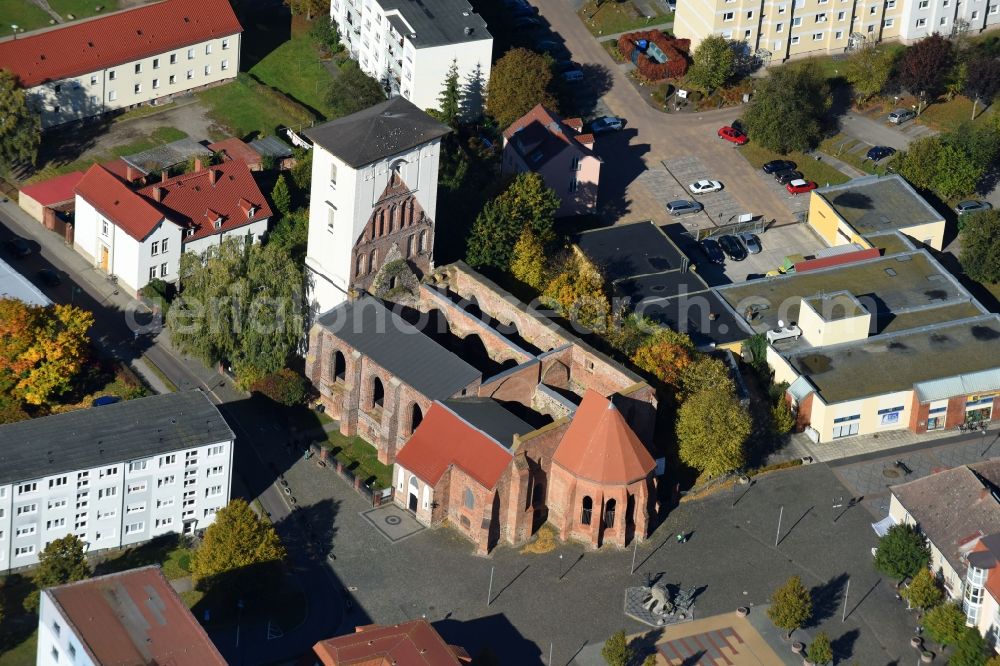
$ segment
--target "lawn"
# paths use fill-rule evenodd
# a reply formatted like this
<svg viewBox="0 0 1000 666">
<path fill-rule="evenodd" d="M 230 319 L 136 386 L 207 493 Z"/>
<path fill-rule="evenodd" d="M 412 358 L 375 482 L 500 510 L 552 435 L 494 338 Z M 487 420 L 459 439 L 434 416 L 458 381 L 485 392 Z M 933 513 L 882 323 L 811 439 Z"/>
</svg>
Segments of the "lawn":
<svg viewBox="0 0 1000 666">
<path fill-rule="evenodd" d="M 60 164 L 47 163 L 30 177 L 26 182 L 28 184 L 51 178 L 55 176 L 79 170 L 84 171 L 90 167 L 93 163 L 110 161 L 122 156 L 136 153 L 148 150 L 154 147 L 182 139 L 187 136 L 183 131 L 170 127 L 158 127 L 150 134 L 142 138 L 115 147 L 103 154 L 88 154 L 86 158 Z"/>
<path fill-rule="evenodd" d="M 964 96 L 956 95 L 952 100 L 947 101 L 943 98 L 937 102 L 926 107 L 918 118 L 918 121 L 940 131 L 950 131 L 954 130 L 963 123 L 972 121 L 972 113 L 973 101 Z M 982 122 L 993 113 L 996 105 L 987 108 L 981 103 L 976 106 L 976 122 Z"/>
<path fill-rule="evenodd" d="M 36 664 L 37 640 L 37 630 L 30 634 L 26 639 L 11 649 L 0 653 L 0 666 L 33 666 Z"/>
<path fill-rule="evenodd" d="M 632 2 L 605 2 L 598 7 L 595 0 L 587 0 L 577 13 L 593 35 L 598 36 L 643 29 L 647 26 L 673 22 L 673 14 L 658 14 L 651 17 L 644 16 L 635 6 Z"/>
<path fill-rule="evenodd" d="M 242 72 L 236 81 L 220 86 L 213 87 L 196 93 L 199 99 L 208 106 L 213 119 L 225 126 L 236 136 L 244 137 L 256 133 L 263 135 L 275 135 L 279 127 L 299 125 L 312 119 L 312 114 L 291 100 L 271 91 L 275 95 L 279 95 L 284 102 L 266 94 L 267 87 L 255 82 Z"/>
<path fill-rule="evenodd" d="M 176 535 L 165 535 L 138 546 L 129 548 L 94 566 L 94 575 L 102 575 L 154 564 L 162 565 L 164 576 L 172 580 L 190 575 L 190 560 L 193 551 Z"/>
<path fill-rule="evenodd" d="M 819 150 L 869 174 L 879 173 L 883 174 L 887 171 L 883 165 L 876 169 L 874 162 L 863 159 L 869 145 L 839 133 L 821 142 Z M 863 145 L 866 149 L 860 152 L 853 152 Z"/>
<path fill-rule="evenodd" d="M 390 487 L 391 483 L 391 468 L 377 461 L 377 450 L 373 445 L 358 437 L 347 437 L 335 431 L 328 434 L 327 441 L 321 445 L 330 449 L 336 459 L 343 463 L 344 467 L 350 471 L 356 476 L 361 478 L 363 482 L 379 489 Z M 369 483 L 374 478 L 374 484 Z"/>
<path fill-rule="evenodd" d="M 48 14 L 28 0 L 0 0 L 0 16 L 3 20 L 0 24 L 0 35 L 7 37 L 13 34 L 10 25 L 18 25 L 19 32 L 32 30 L 49 25 L 51 18 Z"/>
<path fill-rule="evenodd" d="M 780 155 L 761 146 L 752 141 L 741 147 L 738 152 L 754 166 L 759 168 L 768 161 L 779 159 L 788 159 L 794 161 L 797 165 L 798 170 L 802 172 L 806 179 L 814 181 L 821 187 L 831 184 L 840 184 L 848 181 L 849 177 L 825 162 L 819 161 L 812 157 L 800 152 L 791 152 L 786 155 Z"/>
<path fill-rule="evenodd" d="M 332 79 L 328 71 L 320 62 L 317 51 L 307 35 L 302 34 L 296 35 L 293 29 L 293 37 L 271 52 L 250 70 L 250 74 L 265 84 L 282 92 L 292 99 L 306 106 L 326 119 L 333 114 L 325 100 L 326 91 Z"/>
<path fill-rule="evenodd" d="M 66 20 L 72 20 L 104 14 L 118 10 L 119 6 L 117 0 L 110 0 L 108 3 L 101 0 L 49 0 L 49 6 Z M 100 11 L 95 10 L 100 7 Z"/>
</svg>

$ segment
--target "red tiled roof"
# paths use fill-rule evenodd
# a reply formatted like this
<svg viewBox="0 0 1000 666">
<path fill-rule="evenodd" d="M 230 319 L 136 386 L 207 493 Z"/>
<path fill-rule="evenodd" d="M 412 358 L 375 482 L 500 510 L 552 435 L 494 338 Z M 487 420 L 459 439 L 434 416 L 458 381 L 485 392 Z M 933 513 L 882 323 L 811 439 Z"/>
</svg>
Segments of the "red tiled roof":
<svg viewBox="0 0 1000 666">
<path fill-rule="evenodd" d="M 85 74 L 169 51 L 214 38 L 219 38 L 243 32 L 228 0 L 166 0 L 92 20 L 75 22 L 64 27 L 0 43 L 0 68 L 9 70 L 18 76 L 22 85 L 29 88 L 44 82 Z"/>
<path fill-rule="evenodd" d="M 440 403 L 434 403 L 411 437 L 396 456 L 396 462 L 432 486 L 436 485 L 447 469 L 454 464 L 488 489 L 494 488 L 512 459 L 511 453 L 500 444 L 481 431 L 474 428 Z"/>
<path fill-rule="evenodd" d="M 237 137 L 231 137 L 215 143 L 209 144 L 208 149 L 214 152 L 224 152 L 230 159 L 243 161 L 250 165 L 258 165 L 261 161 L 261 155 L 250 146 Z"/>
<path fill-rule="evenodd" d="M 370 625 L 356 628 L 356 633 L 318 642 L 312 650 L 324 666 L 459 666 L 472 660 L 463 648 L 448 645 L 426 620 L 421 619 L 394 625 Z"/>
<path fill-rule="evenodd" d="M 527 113 L 509 126 L 504 132 L 504 136 L 529 162 L 530 168 L 538 167 L 568 147 L 573 147 L 586 156 L 593 152 L 582 142 L 581 137 L 590 137 L 590 143 L 594 142 L 592 135 L 580 135 L 578 130 L 539 103 Z"/>
<path fill-rule="evenodd" d="M 120 158 L 101 164 L 104 168 L 125 181 L 130 182 L 134 182 L 141 179 L 144 175 L 133 167 Z"/>
<path fill-rule="evenodd" d="M 174 666 L 225 666 L 226 662 L 156 565 L 94 578 L 49 589 L 44 591 L 59 609 L 93 661 L 100 664 L 170 664 Z"/>
<path fill-rule="evenodd" d="M 164 214 L 145 199 L 131 190 L 124 181 L 100 165 L 93 164 L 76 186 L 75 191 L 103 215 L 138 241 L 143 241 L 164 218 Z"/>
<path fill-rule="evenodd" d="M 646 477 L 655 467 L 655 462 L 644 445 L 635 434 L 611 400 L 592 390 L 588 389 L 553 457 L 553 461 L 578 477 L 604 484 L 624 485 Z"/>
<path fill-rule="evenodd" d="M 84 176 L 83 171 L 75 171 L 48 180 L 21 188 L 21 192 L 44 206 L 48 206 L 65 202 L 73 199 L 75 187 Z"/>
<path fill-rule="evenodd" d="M 272 212 L 266 199 L 257 185 L 246 163 L 240 160 L 232 160 L 191 173 L 178 176 L 146 186 L 138 191 L 139 195 L 155 201 L 155 190 L 159 188 L 163 192 L 158 205 L 166 210 L 170 220 L 186 228 L 194 228 L 194 234 L 184 237 L 185 242 L 228 231 L 271 216 Z M 222 219 L 221 228 L 215 229 L 215 219 Z M 247 216 L 251 208 L 255 209 L 254 216 Z M 216 179 L 213 185 L 210 178 L 213 172 Z"/>
</svg>

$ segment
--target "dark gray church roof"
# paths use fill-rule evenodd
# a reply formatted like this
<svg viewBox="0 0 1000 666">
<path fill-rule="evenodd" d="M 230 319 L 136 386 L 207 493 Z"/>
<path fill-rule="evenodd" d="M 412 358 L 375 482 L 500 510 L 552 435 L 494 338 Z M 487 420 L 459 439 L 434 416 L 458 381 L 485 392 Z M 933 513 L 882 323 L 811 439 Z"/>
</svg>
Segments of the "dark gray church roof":
<svg viewBox="0 0 1000 666">
<path fill-rule="evenodd" d="M 321 316 L 318 322 L 347 345 L 372 359 L 377 364 L 423 395 L 436 401 L 454 396 L 481 376 L 480 372 L 453 353 L 444 348 L 371 296 L 364 296 L 356 300 L 344 303 Z"/>
<path fill-rule="evenodd" d="M 404 152 L 414 147 L 450 133 L 450 128 L 434 119 L 403 97 L 395 97 L 386 101 L 345 117 L 322 124 L 304 131 L 308 138 L 346 163 L 355 168 Z"/>
<path fill-rule="evenodd" d="M 478 397 L 453 399 L 442 401 L 443 405 L 472 426 L 486 434 L 507 449 L 512 449 L 514 435 L 522 435 L 534 431 L 534 427 L 530 425 L 505 408 L 502 404 L 492 398 Z"/>
<path fill-rule="evenodd" d="M 36 479 L 46 476 L 145 458 L 162 453 L 233 440 L 235 436 L 218 410 L 201 391 L 194 390 L 154 396 L 29 420 L 0 426 L 0 484 Z"/>
</svg>

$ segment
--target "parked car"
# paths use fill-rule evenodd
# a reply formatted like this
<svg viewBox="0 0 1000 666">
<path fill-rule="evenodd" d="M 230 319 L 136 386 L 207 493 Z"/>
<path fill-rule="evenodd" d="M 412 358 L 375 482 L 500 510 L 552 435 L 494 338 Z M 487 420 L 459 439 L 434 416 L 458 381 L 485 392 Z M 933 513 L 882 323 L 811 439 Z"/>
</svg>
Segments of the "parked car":
<svg viewBox="0 0 1000 666">
<path fill-rule="evenodd" d="M 712 263 L 723 265 L 725 261 L 725 256 L 718 242 L 712 239 L 706 239 L 700 242 L 701 249 L 709 261 Z"/>
<path fill-rule="evenodd" d="M 818 186 L 815 182 L 802 179 L 796 179 L 786 184 L 786 189 L 790 194 L 797 195 L 802 193 L 806 193 L 814 189 Z"/>
<path fill-rule="evenodd" d="M 787 170 L 775 173 L 775 180 L 782 185 L 786 185 L 792 181 L 795 180 L 803 179 L 803 174 L 796 170 Z"/>
<path fill-rule="evenodd" d="M 551 54 L 556 54 L 562 52 L 563 48 L 563 45 L 556 41 L 551 39 L 542 39 L 535 42 L 535 47 L 540 51 Z"/>
<path fill-rule="evenodd" d="M 730 126 L 724 126 L 718 130 L 718 136 L 723 139 L 738 145 L 743 145 L 747 143 L 748 139 L 745 133 Z"/>
<path fill-rule="evenodd" d="M 591 133 L 597 135 L 622 130 L 625 124 L 624 120 L 620 118 L 612 116 L 603 116 L 594 120 L 591 124 Z"/>
<path fill-rule="evenodd" d="M 47 286 L 54 287 L 61 285 L 61 278 L 58 272 L 54 270 L 45 268 L 38 271 L 37 276 L 40 281 Z"/>
<path fill-rule="evenodd" d="M 576 83 L 582 81 L 584 78 L 584 74 L 582 70 L 578 69 L 573 69 L 563 72 L 561 75 L 564 81 L 568 83 Z"/>
<path fill-rule="evenodd" d="M 757 254 L 761 252 L 762 248 L 759 237 L 755 234 L 751 232 L 743 232 L 738 235 L 739 237 L 750 254 Z"/>
<path fill-rule="evenodd" d="M 689 185 L 689 189 L 693 195 L 698 195 L 715 192 L 722 190 L 723 186 L 721 182 L 714 180 L 700 180 Z"/>
<path fill-rule="evenodd" d="M 106 396 L 101 396 L 93 400 L 91 406 L 93 407 L 104 406 L 120 402 L 121 398 L 117 396 L 105 395 Z"/>
<path fill-rule="evenodd" d="M 763 165 L 762 170 L 767 174 L 773 174 L 784 171 L 793 170 L 797 167 L 795 162 L 787 160 L 773 160 Z"/>
<path fill-rule="evenodd" d="M 896 152 L 896 149 L 886 146 L 873 146 L 866 154 L 865 159 L 876 162 L 886 158 L 892 155 Z"/>
<path fill-rule="evenodd" d="M 528 31 L 528 32 L 542 29 L 544 26 L 540 20 L 536 18 L 527 16 L 514 19 L 513 26 L 516 30 L 523 31 Z"/>
<path fill-rule="evenodd" d="M 901 124 L 916 117 L 916 113 L 914 111 L 905 109 L 896 109 L 888 115 L 888 121 L 893 124 Z"/>
<path fill-rule="evenodd" d="M 523 4 L 521 5 L 516 5 L 509 10 L 509 15 L 515 19 L 527 17 L 533 18 L 538 11 L 533 8 Z"/>
<path fill-rule="evenodd" d="M 25 257 L 31 254 L 32 250 L 31 245 L 25 239 L 18 237 L 14 237 L 5 241 L 4 244 L 6 248 L 9 252 L 17 257 Z"/>
<path fill-rule="evenodd" d="M 727 234 L 719 237 L 719 244 L 728 258 L 734 261 L 742 261 L 747 258 L 748 254 L 746 249 L 737 237 L 732 235 Z"/>
<path fill-rule="evenodd" d="M 956 213 L 960 215 L 984 211 L 992 209 L 992 205 L 989 202 L 980 200 L 966 200 L 958 203 L 955 208 Z"/>
<path fill-rule="evenodd" d="M 703 210 L 703 205 L 699 202 L 688 200 L 677 200 L 669 202 L 666 206 L 666 209 L 671 215 L 676 216 L 699 212 Z"/>
</svg>

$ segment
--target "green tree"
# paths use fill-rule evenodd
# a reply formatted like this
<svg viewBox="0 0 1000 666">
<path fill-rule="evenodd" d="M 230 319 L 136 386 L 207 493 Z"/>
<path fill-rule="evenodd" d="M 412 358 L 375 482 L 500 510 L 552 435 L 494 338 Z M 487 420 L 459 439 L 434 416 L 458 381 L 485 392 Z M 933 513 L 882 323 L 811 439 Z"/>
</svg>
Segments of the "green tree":
<svg viewBox="0 0 1000 666">
<path fill-rule="evenodd" d="M 966 617 L 959 603 L 946 603 L 928 610 L 923 619 L 923 626 L 929 638 L 943 646 L 953 645 L 962 640 L 966 627 Z"/>
<path fill-rule="evenodd" d="M 308 210 L 300 210 L 280 218 L 268 235 L 267 242 L 276 253 L 289 256 L 294 263 L 300 264 L 304 261 L 307 248 L 308 234 Z"/>
<path fill-rule="evenodd" d="M 642 666 L 657 666 L 657 658 L 655 652 L 654 654 L 650 654 L 646 657 L 642 663 Z"/>
<path fill-rule="evenodd" d="M 868 42 L 849 57 L 846 66 L 846 78 L 861 102 L 865 101 L 881 93 L 887 83 L 892 72 L 895 58 L 893 52 L 872 42 Z"/>
<path fill-rule="evenodd" d="M 874 565 L 877 570 L 892 578 L 899 580 L 915 576 L 920 570 L 928 566 L 930 559 L 930 552 L 923 536 L 914 526 L 907 524 L 898 524 L 891 527 L 886 534 L 880 539 L 874 559 Z"/>
<path fill-rule="evenodd" d="M 313 151 L 300 148 L 295 148 L 293 152 L 295 162 L 290 171 L 291 177 L 295 187 L 301 192 L 309 193 L 311 182 L 311 172 Z"/>
<path fill-rule="evenodd" d="M 265 376 L 250 387 L 252 391 L 263 395 L 280 404 L 291 407 L 302 404 L 307 396 L 307 387 L 305 377 L 290 369 L 285 368 Z"/>
<path fill-rule="evenodd" d="M 988 645 L 976 627 L 966 627 L 960 639 L 956 644 L 955 651 L 948 661 L 948 666 L 985 666 L 988 652 Z"/>
<path fill-rule="evenodd" d="M 783 435 L 791 431 L 795 424 L 795 418 L 788 403 L 783 399 L 777 402 L 771 409 L 771 426 L 775 434 L 779 435 Z"/>
<path fill-rule="evenodd" d="M 943 601 L 943 593 L 936 578 L 929 568 L 925 567 L 919 570 L 913 578 L 908 587 L 903 590 L 902 595 L 912 607 L 926 610 L 938 605 Z"/>
<path fill-rule="evenodd" d="M 438 98 L 439 104 L 439 120 L 453 129 L 458 129 L 461 97 L 457 61 L 457 57 L 452 63 L 445 78 L 443 88 Z"/>
<path fill-rule="evenodd" d="M 271 199 L 277 209 L 282 215 L 286 215 L 290 212 L 291 206 L 291 195 L 284 174 L 280 174 L 271 193 Z"/>
<path fill-rule="evenodd" d="M 544 286 L 546 270 L 546 258 L 544 248 L 530 226 L 526 226 L 522 231 L 521 235 L 514 247 L 511 263 L 511 272 L 515 278 L 537 290 L 541 290 Z"/>
<path fill-rule="evenodd" d="M 986 54 L 980 54 L 971 60 L 967 66 L 964 84 L 964 93 L 974 101 L 971 119 L 975 118 L 976 108 L 980 101 L 988 104 L 995 98 L 1000 90 L 1000 58 L 990 56 Z"/>
<path fill-rule="evenodd" d="M 493 65 L 487 87 L 486 112 L 495 119 L 500 128 L 506 128 L 538 104 L 542 104 L 553 111 L 558 112 L 556 99 L 551 90 L 553 78 L 551 57 L 522 48 L 514 48 L 509 51 Z"/>
<path fill-rule="evenodd" d="M 340 40 L 340 35 L 335 21 L 331 18 L 324 16 L 317 18 L 310 30 L 309 34 L 314 44 L 325 52 L 331 54 L 339 52 L 343 47 Z"/>
<path fill-rule="evenodd" d="M 525 228 L 530 226 L 538 241 L 544 246 L 554 239 L 554 216 L 560 205 L 559 197 L 546 186 L 541 176 L 533 172 L 525 172 L 514 177 L 502 193 L 486 204 L 476 219 L 469 234 L 466 262 L 475 267 L 491 266 L 507 272 L 510 268 L 514 247 Z"/>
<path fill-rule="evenodd" d="M 167 323 L 172 342 L 182 351 L 210 363 L 229 360 L 243 383 L 248 384 L 269 373 L 279 371 L 300 347 L 304 334 L 304 297 L 302 269 L 277 245 L 248 244 L 241 238 L 230 238 L 202 253 L 184 253 L 181 258 L 180 273 L 181 292 L 168 312 Z"/>
<path fill-rule="evenodd" d="M 17 77 L 6 69 L 0 69 L 0 165 L 5 169 L 23 162 L 35 163 L 41 135 L 40 114 L 31 108 L 25 91 L 19 84 Z"/>
<path fill-rule="evenodd" d="M 75 534 L 70 534 L 50 542 L 39 555 L 39 562 L 32 574 L 32 581 L 37 589 L 30 593 L 24 600 L 24 608 L 31 612 L 36 612 L 39 604 L 40 591 L 52 587 L 89 578 L 91 572 L 86 560 L 84 543 Z"/>
<path fill-rule="evenodd" d="M 329 12 L 329 7 L 324 4 L 323 0 L 284 0 L 284 4 L 289 7 L 293 14 L 304 15 L 308 21 L 311 21 L 313 16 L 324 16 L 325 12 Z"/>
<path fill-rule="evenodd" d="M 686 372 L 692 364 L 695 353 L 694 345 L 689 336 L 668 328 L 661 328 L 641 344 L 631 358 L 632 362 L 638 367 L 657 378 L 661 382 L 675 391 L 680 389 Z"/>
<path fill-rule="evenodd" d="M 765 334 L 758 333 L 749 337 L 742 344 L 741 350 L 744 357 L 749 356 L 750 364 L 759 372 L 763 369 L 768 368 L 766 356 L 768 345 Z"/>
<path fill-rule="evenodd" d="M 722 475 L 745 466 L 747 457 L 744 445 L 751 432 L 751 418 L 746 409 L 740 405 L 732 391 L 722 387 L 702 390 L 686 398 L 679 408 L 676 427 L 680 460 L 686 464 L 712 477 Z"/>
<path fill-rule="evenodd" d="M 708 355 L 697 355 L 691 363 L 682 369 L 680 379 L 680 384 L 682 391 L 679 396 L 682 400 L 686 397 L 703 390 L 715 388 L 721 390 L 735 391 L 735 387 L 727 365 L 719 359 Z"/>
<path fill-rule="evenodd" d="M 920 96 L 922 100 L 932 99 L 941 93 L 943 84 L 951 69 L 953 58 L 952 44 L 937 32 L 911 45 L 902 56 L 899 67 L 899 80 L 912 93 Z"/>
<path fill-rule="evenodd" d="M 334 118 L 346 116 L 365 109 L 385 100 L 385 93 L 381 84 L 376 80 L 363 72 L 356 61 L 352 59 L 347 59 L 340 66 L 338 74 L 333 80 L 327 92 L 326 99 L 328 105 Z"/>
<path fill-rule="evenodd" d="M 461 98 L 461 116 L 464 122 L 471 123 L 478 122 L 482 118 L 484 106 L 486 82 L 483 75 L 481 63 L 477 63 L 470 73 L 463 86 Z"/>
<path fill-rule="evenodd" d="M 987 661 L 986 660 L 985 666 L 1000 666 L 1000 655 L 996 655 L 992 657 Z"/>
<path fill-rule="evenodd" d="M 234 499 L 217 513 L 214 521 L 205 531 L 203 541 L 194 553 L 191 562 L 191 571 L 200 587 L 210 587 L 212 582 L 220 576 L 239 570 L 253 571 L 257 565 L 266 565 L 282 561 L 286 555 L 284 547 L 270 522 L 256 514 L 243 499 Z"/>
<path fill-rule="evenodd" d="M 937 175 L 938 157 L 942 146 L 941 139 L 936 136 L 919 139 L 910 143 L 906 151 L 902 151 L 893 156 L 892 164 L 899 174 L 918 189 L 929 190 L 933 188 Z"/>
<path fill-rule="evenodd" d="M 823 72 L 813 63 L 807 62 L 799 65 L 781 67 L 772 71 L 771 75 L 760 82 L 744 114 L 744 124 L 751 139 L 766 148 L 782 154 L 795 150 L 806 150 L 817 142 L 821 136 L 823 119 L 830 106 L 830 94 Z"/>
<path fill-rule="evenodd" d="M 696 48 L 693 54 L 693 63 L 687 72 L 687 79 L 695 85 L 710 91 L 724 86 L 734 76 L 736 60 L 731 42 L 720 35 L 711 35 L 702 40 Z"/>
<path fill-rule="evenodd" d="M 810 592 L 803 584 L 799 576 L 792 576 L 779 588 L 772 594 L 771 605 L 767 612 L 768 616 L 775 626 L 788 632 L 789 639 L 795 630 L 801 627 L 812 618 L 813 604 Z"/>
<path fill-rule="evenodd" d="M 820 631 L 809 646 L 807 652 L 807 656 L 810 661 L 819 666 L 827 664 L 833 660 L 833 654 L 830 640 L 826 632 Z"/>
<path fill-rule="evenodd" d="M 605 642 L 600 653 L 609 666 L 629 666 L 635 655 L 634 651 L 628 644 L 624 629 L 622 629 L 612 634 Z"/>
<path fill-rule="evenodd" d="M 547 286 L 541 297 L 542 302 L 553 309 L 561 316 L 592 331 L 603 332 L 607 329 L 611 308 L 606 289 L 606 280 L 599 270 L 581 253 L 574 251 L 562 261 L 555 277 Z"/>
<path fill-rule="evenodd" d="M 991 210 L 964 216 L 960 234 L 961 242 L 960 262 L 966 274 L 978 281 L 990 284 L 1000 283 L 1000 211 Z"/>
</svg>

